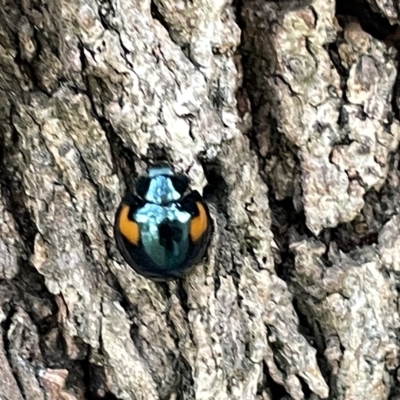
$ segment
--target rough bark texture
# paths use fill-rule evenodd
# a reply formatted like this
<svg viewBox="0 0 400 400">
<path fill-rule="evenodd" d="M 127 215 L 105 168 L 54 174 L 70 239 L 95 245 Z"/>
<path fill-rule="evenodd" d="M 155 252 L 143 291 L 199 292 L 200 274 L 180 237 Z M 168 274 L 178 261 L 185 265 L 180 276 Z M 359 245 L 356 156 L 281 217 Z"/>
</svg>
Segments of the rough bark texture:
<svg viewBox="0 0 400 400">
<path fill-rule="evenodd" d="M 399 354 L 400 215 L 399 144 L 400 137 L 397 57 L 399 10 L 396 1 L 346 0 L 277 1 L 245 0 L 233 3 L 227 0 L 1 0 L 0 15 L 0 399 L 176 399 L 286 399 L 400 399 L 398 378 Z M 162 159 L 189 175 L 193 189 L 204 190 L 217 226 L 207 260 L 182 282 L 156 284 L 137 275 L 122 259 L 116 249 L 113 234 L 114 215 L 122 195 L 148 165 Z"/>
</svg>

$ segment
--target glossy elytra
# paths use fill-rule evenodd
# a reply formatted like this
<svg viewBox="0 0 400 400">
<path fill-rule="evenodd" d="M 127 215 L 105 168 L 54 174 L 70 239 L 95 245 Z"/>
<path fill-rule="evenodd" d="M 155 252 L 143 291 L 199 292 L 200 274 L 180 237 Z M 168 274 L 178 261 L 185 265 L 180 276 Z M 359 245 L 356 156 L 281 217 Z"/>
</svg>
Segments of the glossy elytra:
<svg viewBox="0 0 400 400">
<path fill-rule="evenodd" d="M 138 273 L 150 279 L 166 281 L 183 277 L 191 268 L 203 258 L 210 240 L 212 229 L 212 222 L 207 205 L 201 196 L 197 191 L 191 191 L 186 194 L 188 187 L 188 180 L 186 176 L 174 173 L 169 167 L 159 166 L 150 168 L 147 175 L 139 178 L 136 183 L 136 196 L 128 192 L 122 201 L 116 215 L 115 224 L 115 234 L 117 245 L 126 262 Z"/>
</svg>

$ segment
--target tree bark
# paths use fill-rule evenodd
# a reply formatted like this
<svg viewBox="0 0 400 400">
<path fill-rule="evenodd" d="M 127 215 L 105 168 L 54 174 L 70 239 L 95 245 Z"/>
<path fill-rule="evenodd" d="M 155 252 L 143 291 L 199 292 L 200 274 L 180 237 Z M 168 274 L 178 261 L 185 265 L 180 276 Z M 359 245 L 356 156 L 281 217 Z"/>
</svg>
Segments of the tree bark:
<svg viewBox="0 0 400 400">
<path fill-rule="evenodd" d="M 398 70 L 397 60 L 399 9 L 395 2 L 374 0 L 244 1 L 124 0 L 1 0 L 0 21 L 0 399 L 171 399 L 317 400 L 400 399 L 398 376 L 399 327 L 400 225 Z M 124 193 L 132 188 L 135 178 L 157 161 L 166 161 L 189 176 L 192 188 L 204 192 L 216 226 L 206 261 L 180 282 L 155 283 L 136 274 L 123 260 L 116 248 L 113 233 L 114 214 Z"/>
</svg>

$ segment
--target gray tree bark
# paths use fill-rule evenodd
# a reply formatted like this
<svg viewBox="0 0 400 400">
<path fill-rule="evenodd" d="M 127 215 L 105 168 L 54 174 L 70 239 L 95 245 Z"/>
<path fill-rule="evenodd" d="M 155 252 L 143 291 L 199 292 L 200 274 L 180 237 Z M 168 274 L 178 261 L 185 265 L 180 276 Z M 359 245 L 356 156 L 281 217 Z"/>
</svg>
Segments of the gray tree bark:
<svg viewBox="0 0 400 400">
<path fill-rule="evenodd" d="M 400 399 L 398 376 L 399 350 L 400 218 L 398 72 L 397 58 L 399 7 L 395 0 L 311 1 L 219 0 L 0 0 L 0 399 L 172 399 L 317 400 Z M 166 160 L 189 176 L 192 189 L 203 190 L 210 205 L 216 228 L 205 262 L 181 282 L 154 283 L 136 274 L 122 259 L 115 246 L 113 231 L 114 215 L 122 196 L 149 164 Z"/>
</svg>

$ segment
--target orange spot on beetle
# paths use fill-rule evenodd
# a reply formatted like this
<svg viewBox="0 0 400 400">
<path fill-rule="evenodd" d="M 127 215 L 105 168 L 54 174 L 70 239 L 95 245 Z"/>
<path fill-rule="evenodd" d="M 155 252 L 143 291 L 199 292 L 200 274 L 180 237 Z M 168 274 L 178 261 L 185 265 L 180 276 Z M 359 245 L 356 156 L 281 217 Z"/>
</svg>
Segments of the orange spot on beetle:
<svg viewBox="0 0 400 400">
<path fill-rule="evenodd" d="M 192 241 L 194 242 L 200 239 L 200 238 L 206 230 L 208 225 L 207 215 L 204 207 L 202 203 L 200 202 L 196 202 L 196 205 L 198 209 L 199 213 L 199 215 L 191 219 L 190 224 L 190 230 L 189 230 Z"/>
<path fill-rule="evenodd" d="M 139 227 L 137 223 L 129 219 L 128 216 L 130 209 L 129 205 L 123 205 L 119 215 L 119 230 L 124 237 L 133 245 L 138 245 L 140 233 L 139 231 Z"/>
</svg>

